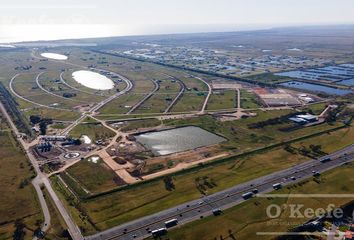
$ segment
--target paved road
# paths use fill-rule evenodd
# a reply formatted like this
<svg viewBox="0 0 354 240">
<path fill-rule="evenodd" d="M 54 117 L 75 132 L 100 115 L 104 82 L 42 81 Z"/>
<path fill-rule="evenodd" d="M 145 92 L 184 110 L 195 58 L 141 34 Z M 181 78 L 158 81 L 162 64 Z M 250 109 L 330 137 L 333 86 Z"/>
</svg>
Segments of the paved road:
<svg viewBox="0 0 354 240">
<path fill-rule="evenodd" d="M 200 113 L 204 113 L 206 109 L 209 99 L 212 93 L 212 89 L 210 84 L 201 78 L 199 77 L 193 77 L 201 81 L 207 85 L 208 87 L 208 93 L 207 97 L 206 97 L 201 110 Z"/>
<path fill-rule="evenodd" d="M 184 83 L 184 82 L 177 78 L 173 76 L 172 76 L 162 73 L 173 80 L 177 81 L 178 82 L 180 86 L 180 90 L 177 95 L 167 108 L 165 109 L 164 114 L 167 114 L 172 108 L 176 103 L 182 96 L 184 93 L 186 89 L 186 87 Z"/>
<path fill-rule="evenodd" d="M 82 103 L 82 101 L 80 101 L 73 99 L 64 97 L 60 95 L 58 95 L 44 88 L 40 82 L 40 77 L 46 72 L 42 72 L 37 75 L 36 80 L 35 80 L 37 85 L 40 89 L 48 94 L 58 98 L 64 99 L 69 101 L 80 102 Z"/>
<path fill-rule="evenodd" d="M 82 90 L 70 85 L 70 84 L 67 83 L 63 77 L 64 72 L 61 72 L 59 78 L 60 76 L 60 81 L 65 85 L 70 88 L 78 92 L 80 92 L 91 95 L 95 95 L 102 96 L 101 94 L 97 94 Z"/>
<path fill-rule="evenodd" d="M 38 163 L 36 159 L 32 153 L 29 149 L 29 144 L 25 142 L 22 138 L 17 138 L 23 147 L 37 175 L 33 180 L 32 183 L 37 193 L 43 213 L 44 217 L 44 222 L 41 229 L 45 232 L 47 231 L 50 225 L 50 215 L 41 187 L 44 184 L 55 204 L 65 221 L 69 229 L 70 234 L 74 240 L 79 240 L 84 239 L 78 227 L 72 220 L 69 214 L 66 210 L 57 196 L 50 183 L 47 177 L 40 171 Z M 0 103 L 0 108 L 3 113 L 7 119 L 10 125 L 16 136 L 21 136 L 17 128 L 8 114 L 2 103 Z M 37 239 L 36 237 L 32 239 Z"/>
<path fill-rule="evenodd" d="M 127 85 L 125 89 L 109 97 L 98 103 L 93 107 L 90 109 L 88 113 L 84 113 L 76 120 L 72 123 L 60 133 L 63 135 L 66 135 L 76 126 L 84 119 L 88 116 L 92 115 L 98 110 L 106 104 L 115 99 L 125 94 L 131 90 L 133 86 L 133 85 L 130 80 L 116 73 L 112 72 L 109 72 L 113 75 L 115 75 L 119 77 L 124 81 L 125 81 Z M 94 69 L 100 71 L 103 69 Z M 102 70 L 105 71 L 107 70 Z"/>
<path fill-rule="evenodd" d="M 223 210 L 234 206 L 244 201 L 242 194 L 257 188 L 260 194 L 270 192 L 274 190 L 272 185 L 276 183 L 280 183 L 284 186 L 312 176 L 314 171 L 321 173 L 328 170 L 354 160 L 354 144 L 346 148 L 326 156 L 333 160 L 323 163 L 315 159 L 269 175 L 235 186 L 231 188 L 206 197 L 189 202 L 169 209 L 150 216 L 145 217 L 107 230 L 92 236 L 84 237 L 88 240 L 101 240 L 118 239 L 123 240 L 138 239 L 142 239 L 152 235 L 147 231 L 164 227 L 164 222 L 174 218 L 178 219 L 179 225 L 187 223 L 198 219 L 202 216 L 212 215 L 212 210 L 218 208 Z M 293 175 L 297 180 L 290 179 Z"/>
<path fill-rule="evenodd" d="M 140 101 L 129 110 L 126 114 L 128 115 L 132 113 L 138 108 L 146 101 L 154 95 L 160 88 L 160 86 L 157 80 L 152 80 L 155 86 L 155 88 L 149 93 Z"/>
<path fill-rule="evenodd" d="M 33 161 L 33 155 L 28 155 L 29 159 L 34 167 L 35 170 L 37 174 L 37 176 L 33 179 L 32 184 L 34 187 L 38 196 L 39 201 L 43 212 L 44 217 L 44 221 L 42 226 L 41 229 L 44 233 L 47 231 L 50 225 L 51 217 L 50 219 L 50 214 L 42 191 L 40 187 L 41 184 L 39 174 L 38 176 L 39 169 L 38 165 L 36 161 Z M 3 104 L 0 101 L 0 109 L 3 114 L 6 118 L 15 135 L 20 137 L 20 134 L 17 128 L 9 115 L 6 110 Z M 26 144 L 24 142 L 22 138 L 18 138 L 18 140 L 22 145 L 25 149 Z M 35 236 L 33 239 L 37 239 Z"/>
<path fill-rule="evenodd" d="M 10 80 L 9 85 L 10 91 L 17 97 L 27 102 L 31 103 L 40 107 L 52 109 L 67 111 L 73 111 L 71 110 L 62 108 L 54 107 L 49 106 L 32 101 L 20 95 L 14 90 L 13 86 L 13 82 L 17 77 L 21 75 L 22 74 L 17 74 Z"/>
</svg>

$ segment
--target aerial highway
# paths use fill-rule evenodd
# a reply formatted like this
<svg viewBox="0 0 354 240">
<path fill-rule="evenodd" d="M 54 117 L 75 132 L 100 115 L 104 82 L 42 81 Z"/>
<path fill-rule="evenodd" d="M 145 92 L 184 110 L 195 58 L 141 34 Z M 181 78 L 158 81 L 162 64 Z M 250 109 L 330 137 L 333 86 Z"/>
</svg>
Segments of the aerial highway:
<svg viewBox="0 0 354 240">
<path fill-rule="evenodd" d="M 143 239 L 151 235 L 151 231 L 165 227 L 165 222 L 174 219 L 178 219 L 178 225 L 184 224 L 201 218 L 207 216 L 212 215 L 214 210 L 224 210 L 234 206 L 246 200 L 242 196 L 243 194 L 257 189 L 258 194 L 268 193 L 274 190 L 273 185 L 278 184 L 285 186 L 326 171 L 350 162 L 354 160 L 354 144 L 353 144 L 341 150 L 328 155 L 319 159 L 314 159 L 281 171 L 276 172 L 238 185 L 228 189 L 208 196 L 204 196 L 200 198 L 146 217 L 141 218 L 110 229 L 91 236 L 85 237 L 86 240 L 111 240 L 115 239 L 120 240 Z"/>
</svg>

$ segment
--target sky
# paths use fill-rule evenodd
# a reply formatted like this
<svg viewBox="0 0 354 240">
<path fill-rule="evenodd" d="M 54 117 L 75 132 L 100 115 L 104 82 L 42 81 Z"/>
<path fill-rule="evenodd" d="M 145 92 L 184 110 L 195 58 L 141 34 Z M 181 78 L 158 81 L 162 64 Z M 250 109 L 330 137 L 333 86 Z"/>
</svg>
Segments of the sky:
<svg viewBox="0 0 354 240">
<path fill-rule="evenodd" d="M 174 33 L 221 31 L 234 31 L 248 29 L 261 29 L 280 26 L 324 25 L 343 24 L 354 24 L 354 0 L 100 0 L 10 0 L 2 0 L 0 7 L 0 42 L 6 42 L 36 40 L 47 40 L 71 38 L 117 36 Z"/>
</svg>

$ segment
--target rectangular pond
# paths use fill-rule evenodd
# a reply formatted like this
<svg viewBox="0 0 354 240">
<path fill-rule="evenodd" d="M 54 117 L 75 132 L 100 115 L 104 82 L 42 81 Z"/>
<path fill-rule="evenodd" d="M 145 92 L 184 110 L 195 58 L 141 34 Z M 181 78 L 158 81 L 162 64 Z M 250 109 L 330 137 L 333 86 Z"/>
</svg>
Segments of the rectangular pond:
<svg viewBox="0 0 354 240">
<path fill-rule="evenodd" d="M 312 84 L 295 81 L 289 81 L 291 82 L 282 83 L 278 85 L 295 88 L 303 90 L 307 90 L 317 92 L 323 92 L 328 94 L 343 95 L 351 93 L 354 93 L 353 91 L 349 90 L 340 89 L 324 86 L 316 84 Z"/>
<path fill-rule="evenodd" d="M 146 148 L 150 150 L 156 155 L 164 155 L 191 150 L 201 147 L 217 144 L 226 141 L 227 139 L 217 135 L 209 132 L 201 128 L 192 126 L 187 126 L 189 127 L 184 127 L 161 131 L 145 133 L 135 136 L 138 142 L 145 146 Z"/>
</svg>

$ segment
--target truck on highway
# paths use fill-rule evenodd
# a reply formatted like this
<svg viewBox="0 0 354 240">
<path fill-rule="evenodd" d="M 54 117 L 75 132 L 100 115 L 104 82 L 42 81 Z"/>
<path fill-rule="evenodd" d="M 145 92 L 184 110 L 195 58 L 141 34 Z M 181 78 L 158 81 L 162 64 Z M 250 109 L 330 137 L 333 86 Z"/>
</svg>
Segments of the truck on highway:
<svg viewBox="0 0 354 240">
<path fill-rule="evenodd" d="M 160 228 L 158 229 L 152 230 L 151 233 L 153 237 L 159 237 L 164 235 L 167 234 L 167 229 L 165 228 Z"/>
<path fill-rule="evenodd" d="M 276 191 L 277 190 L 282 188 L 282 184 L 280 183 L 275 183 L 274 185 L 273 183 L 273 187 Z"/>
<path fill-rule="evenodd" d="M 331 158 L 329 157 L 323 159 L 321 159 L 320 162 L 323 163 L 330 161 L 331 161 Z"/>
<path fill-rule="evenodd" d="M 165 227 L 168 228 L 175 226 L 178 224 L 178 220 L 176 219 L 172 219 L 165 222 Z"/>
<path fill-rule="evenodd" d="M 242 198 L 245 199 L 245 200 L 253 197 L 253 193 L 252 192 L 249 192 L 242 194 Z"/>
</svg>

